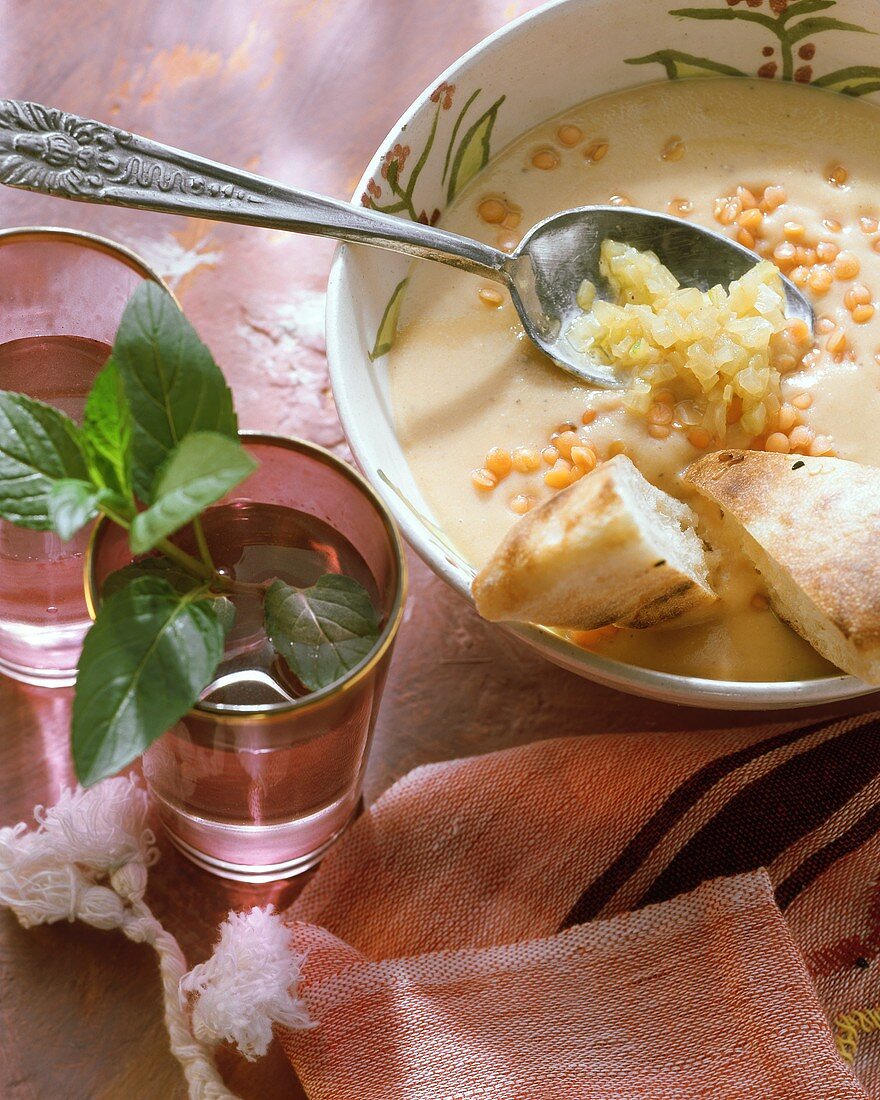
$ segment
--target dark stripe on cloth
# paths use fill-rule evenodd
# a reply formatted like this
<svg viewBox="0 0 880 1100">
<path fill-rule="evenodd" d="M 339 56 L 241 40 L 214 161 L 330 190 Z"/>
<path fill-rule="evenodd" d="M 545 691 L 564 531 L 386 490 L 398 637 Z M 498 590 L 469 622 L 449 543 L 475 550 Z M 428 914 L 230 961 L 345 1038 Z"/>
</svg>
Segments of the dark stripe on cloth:
<svg viewBox="0 0 880 1100">
<path fill-rule="evenodd" d="M 641 865 L 664 836 L 705 793 L 728 774 L 747 763 L 781 747 L 807 737 L 826 726 L 830 729 L 834 723 L 826 721 L 778 734 L 710 761 L 691 775 L 672 791 L 611 864 L 587 886 L 560 926 L 561 930 L 596 918 L 607 903 Z"/>
<path fill-rule="evenodd" d="M 795 842 L 816 828 L 880 772 L 880 721 L 873 719 L 792 757 L 741 789 L 687 842 L 639 900 L 635 908 L 669 899 L 694 888 L 707 879 L 741 873 L 769 864 Z"/>
<path fill-rule="evenodd" d="M 867 810 L 848 830 L 811 855 L 776 888 L 775 894 L 780 908 L 784 910 L 823 872 L 840 858 L 853 852 L 872 837 L 880 827 L 880 805 L 874 805 Z"/>
</svg>

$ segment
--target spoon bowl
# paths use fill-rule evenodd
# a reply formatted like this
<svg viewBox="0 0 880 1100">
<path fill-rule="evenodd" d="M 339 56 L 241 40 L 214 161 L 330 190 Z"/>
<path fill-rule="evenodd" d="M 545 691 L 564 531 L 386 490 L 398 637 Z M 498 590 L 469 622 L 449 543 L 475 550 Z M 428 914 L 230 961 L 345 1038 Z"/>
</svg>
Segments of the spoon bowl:
<svg viewBox="0 0 880 1100">
<path fill-rule="evenodd" d="M 683 286 L 692 286 L 704 291 L 717 284 L 725 286 L 742 276 L 759 261 L 752 251 L 720 234 L 681 219 L 636 208 L 605 205 L 572 208 L 540 221 L 529 231 L 511 257 L 507 269 L 512 298 L 528 335 L 555 363 L 588 384 L 610 387 L 625 384 L 626 378 L 575 350 L 565 335 L 571 323 L 583 312 L 576 300 L 578 289 L 585 278 L 595 285 L 597 298 L 608 298 L 610 289 L 599 265 L 601 244 L 607 239 L 623 242 L 641 251 L 653 251 Z M 811 305 L 791 281 L 782 276 L 789 317 L 803 320 L 813 332 L 814 316 Z"/>
<path fill-rule="evenodd" d="M 527 335 L 556 365 L 587 384 L 599 387 L 621 386 L 627 381 L 611 367 L 591 360 L 569 344 L 564 334 L 578 310 L 575 296 L 582 281 L 588 277 L 601 293 L 605 283 L 599 271 L 600 246 L 607 237 L 656 254 L 684 286 L 728 285 L 758 261 L 752 252 L 726 237 L 680 219 L 629 207 L 587 206 L 561 212 L 535 225 L 512 254 L 434 227 L 304 191 L 152 141 L 113 126 L 26 101 L 0 100 L 0 183 L 65 198 L 219 220 L 328 237 L 389 249 L 411 256 L 434 260 L 507 285 Z M 791 282 L 784 280 L 790 314 L 814 326 L 811 306 Z"/>
</svg>

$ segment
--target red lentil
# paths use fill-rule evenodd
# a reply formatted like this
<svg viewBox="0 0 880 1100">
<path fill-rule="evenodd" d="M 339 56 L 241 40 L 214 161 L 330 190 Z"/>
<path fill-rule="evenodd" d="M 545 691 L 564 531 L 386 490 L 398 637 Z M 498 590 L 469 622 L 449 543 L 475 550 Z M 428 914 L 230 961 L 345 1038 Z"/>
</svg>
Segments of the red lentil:
<svg viewBox="0 0 880 1100">
<path fill-rule="evenodd" d="M 662 160 L 674 162 L 681 160 L 686 151 L 686 146 L 680 137 L 672 137 L 665 145 L 660 155 Z"/>
<path fill-rule="evenodd" d="M 472 483 L 474 487 L 482 491 L 489 491 L 495 488 L 497 484 L 497 479 L 493 473 L 487 469 L 481 468 L 472 471 L 471 476 Z"/>
<path fill-rule="evenodd" d="M 573 124 L 562 124 L 557 131 L 557 137 L 560 143 L 568 147 L 572 147 L 578 144 L 583 138 L 583 131 L 577 126 Z"/>
<path fill-rule="evenodd" d="M 740 228 L 737 234 L 737 242 L 747 248 L 754 249 L 756 244 L 756 240 L 753 234 L 748 229 Z"/>
<path fill-rule="evenodd" d="M 581 469 L 585 473 L 590 472 L 597 464 L 598 459 L 596 453 L 591 446 L 578 445 L 572 448 L 571 453 L 571 460 L 577 468 Z"/>
<path fill-rule="evenodd" d="M 506 449 L 499 447 L 495 447 L 488 452 L 485 462 L 485 467 L 500 480 L 507 476 L 511 472 L 512 466 L 512 459 L 510 454 Z"/>
<path fill-rule="evenodd" d="M 687 433 L 687 438 L 693 447 L 700 449 L 704 449 L 708 447 L 711 441 L 711 437 L 708 431 L 699 427 L 693 428 Z"/>
<path fill-rule="evenodd" d="M 496 198 L 488 198 L 481 201 L 477 208 L 478 216 L 485 222 L 489 224 L 500 224 L 505 218 L 507 211 L 505 203 Z"/>
<path fill-rule="evenodd" d="M 519 515 L 523 515 L 532 508 L 534 501 L 528 496 L 524 494 L 518 494 L 511 498 L 509 505 L 510 510 Z"/>
<path fill-rule="evenodd" d="M 753 207 L 749 207 L 741 212 L 737 218 L 737 224 L 741 227 L 753 233 L 759 232 L 763 224 L 764 219 L 762 213 L 757 209 Z"/>
<path fill-rule="evenodd" d="M 809 453 L 811 456 L 818 457 L 829 455 L 834 455 L 833 442 L 829 436 L 817 435 L 809 447 Z"/>
<path fill-rule="evenodd" d="M 596 163 L 602 160 L 608 153 L 610 146 L 608 142 L 602 141 L 597 141 L 590 144 L 584 151 L 584 158 L 591 163 Z"/>
<path fill-rule="evenodd" d="M 770 452 L 781 453 L 789 453 L 791 448 L 791 444 L 788 436 L 781 432 L 773 432 L 767 438 L 765 444 L 765 450 Z"/>
<path fill-rule="evenodd" d="M 841 187 L 845 185 L 849 177 L 848 171 L 841 165 L 837 164 L 830 167 L 827 174 L 827 181 L 834 186 Z"/>
<path fill-rule="evenodd" d="M 840 280 L 847 280 L 855 277 L 859 274 L 861 265 L 857 257 L 851 252 L 847 250 L 842 250 L 835 259 L 832 265 L 832 270 L 835 277 Z"/>
<path fill-rule="evenodd" d="M 739 200 L 743 210 L 755 209 L 758 205 L 758 201 L 754 193 L 748 188 L 744 186 L 738 186 L 736 190 L 736 196 Z"/>
<path fill-rule="evenodd" d="M 540 468 L 542 459 L 540 453 L 537 448 L 529 447 L 517 447 L 512 451 L 511 458 L 513 468 L 522 473 L 527 473 L 534 472 Z"/>
<path fill-rule="evenodd" d="M 543 149 L 534 153 L 532 157 L 531 162 L 534 167 L 545 171 L 554 169 L 559 166 L 560 160 L 558 155 L 553 149 Z"/>
<path fill-rule="evenodd" d="M 847 342 L 845 330 L 838 325 L 828 337 L 826 344 L 826 350 L 832 354 L 837 355 L 841 354 L 845 351 Z"/>
<path fill-rule="evenodd" d="M 560 458 L 544 475 L 544 481 L 549 487 L 557 489 L 565 488 L 572 482 L 571 471 L 569 464 Z"/>
<path fill-rule="evenodd" d="M 765 188 L 762 199 L 762 203 L 771 211 L 784 204 L 787 200 L 787 191 L 781 186 L 770 186 Z"/>
<path fill-rule="evenodd" d="M 575 431 L 567 430 L 562 432 L 553 439 L 553 444 L 561 456 L 566 459 L 570 458 L 571 452 L 573 447 L 581 442 Z"/>
<path fill-rule="evenodd" d="M 818 294 L 824 294 L 831 288 L 834 278 L 830 269 L 825 265 L 816 265 L 810 273 L 808 279 L 809 286 Z"/>
<path fill-rule="evenodd" d="M 851 311 L 858 305 L 867 304 L 871 302 L 871 292 L 864 284 L 856 283 L 846 291 L 844 298 L 844 303 L 847 309 Z"/>
<path fill-rule="evenodd" d="M 798 425 L 792 429 L 789 435 L 789 440 L 792 450 L 808 449 L 813 442 L 815 437 L 812 429 L 804 425 Z"/>
<path fill-rule="evenodd" d="M 822 240 L 816 245 L 817 261 L 824 263 L 828 263 L 832 261 L 836 258 L 840 251 L 839 247 L 834 242 Z"/>
</svg>

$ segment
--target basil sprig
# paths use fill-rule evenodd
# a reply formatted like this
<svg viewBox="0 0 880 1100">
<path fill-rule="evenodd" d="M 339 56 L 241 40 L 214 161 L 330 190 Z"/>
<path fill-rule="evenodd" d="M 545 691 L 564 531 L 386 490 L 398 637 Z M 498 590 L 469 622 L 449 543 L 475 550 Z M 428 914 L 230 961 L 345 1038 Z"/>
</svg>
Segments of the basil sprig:
<svg viewBox="0 0 880 1100">
<path fill-rule="evenodd" d="M 101 514 L 126 529 L 133 557 L 149 554 L 107 578 L 96 620 L 86 637 L 80 661 L 72 717 L 72 751 L 78 779 L 87 786 L 125 767 L 186 714 L 214 679 L 234 616 L 235 582 L 215 570 L 199 516 L 247 478 L 257 464 L 240 443 L 231 392 L 213 357 L 171 298 L 157 284 L 143 282 L 127 304 L 109 358 L 88 395 L 81 428 L 57 409 L 19 393 L 0 391 L 0 517 L 18 525 L 56 533 L 66 541 Z M 351 577 L 329 574 L 302 591 L 277 580 L 264 587 L 266 634 L 301 682 L 312 691 L 328 686 L 364 660 L 379 636 L 378 617 L 366 589 Z M 191 524 L 200 555 L 187 554 L 169 538 Z"/>
</svg>

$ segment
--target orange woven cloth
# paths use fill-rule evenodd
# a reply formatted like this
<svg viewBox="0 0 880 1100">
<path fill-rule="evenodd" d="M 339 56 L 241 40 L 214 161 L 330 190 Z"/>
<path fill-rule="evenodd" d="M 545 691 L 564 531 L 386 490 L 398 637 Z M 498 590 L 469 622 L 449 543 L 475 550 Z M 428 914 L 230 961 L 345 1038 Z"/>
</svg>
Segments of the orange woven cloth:
<svg viewBox="0 0 880 1100">
<path fill-rule="evenodd" d="M 288 913 L 297 949 L 307 953 L 300 990 L 317 1028 L 278 1034 L 312 1100 L 520 1100 L 739 1098 L 857 1099 L 880 1095 L 880 1038 L 862 1037 L 852 1070 L 837 1053 L 833 1028 L 839 1015 L 880 1002 L 880 903 L 877 830 L 880 826 L 880 720 L 861 716 L 832 723 L 723 732 L 567 738 L 417 770 L 396 784 L 359 820 Z"/>
</svg>

